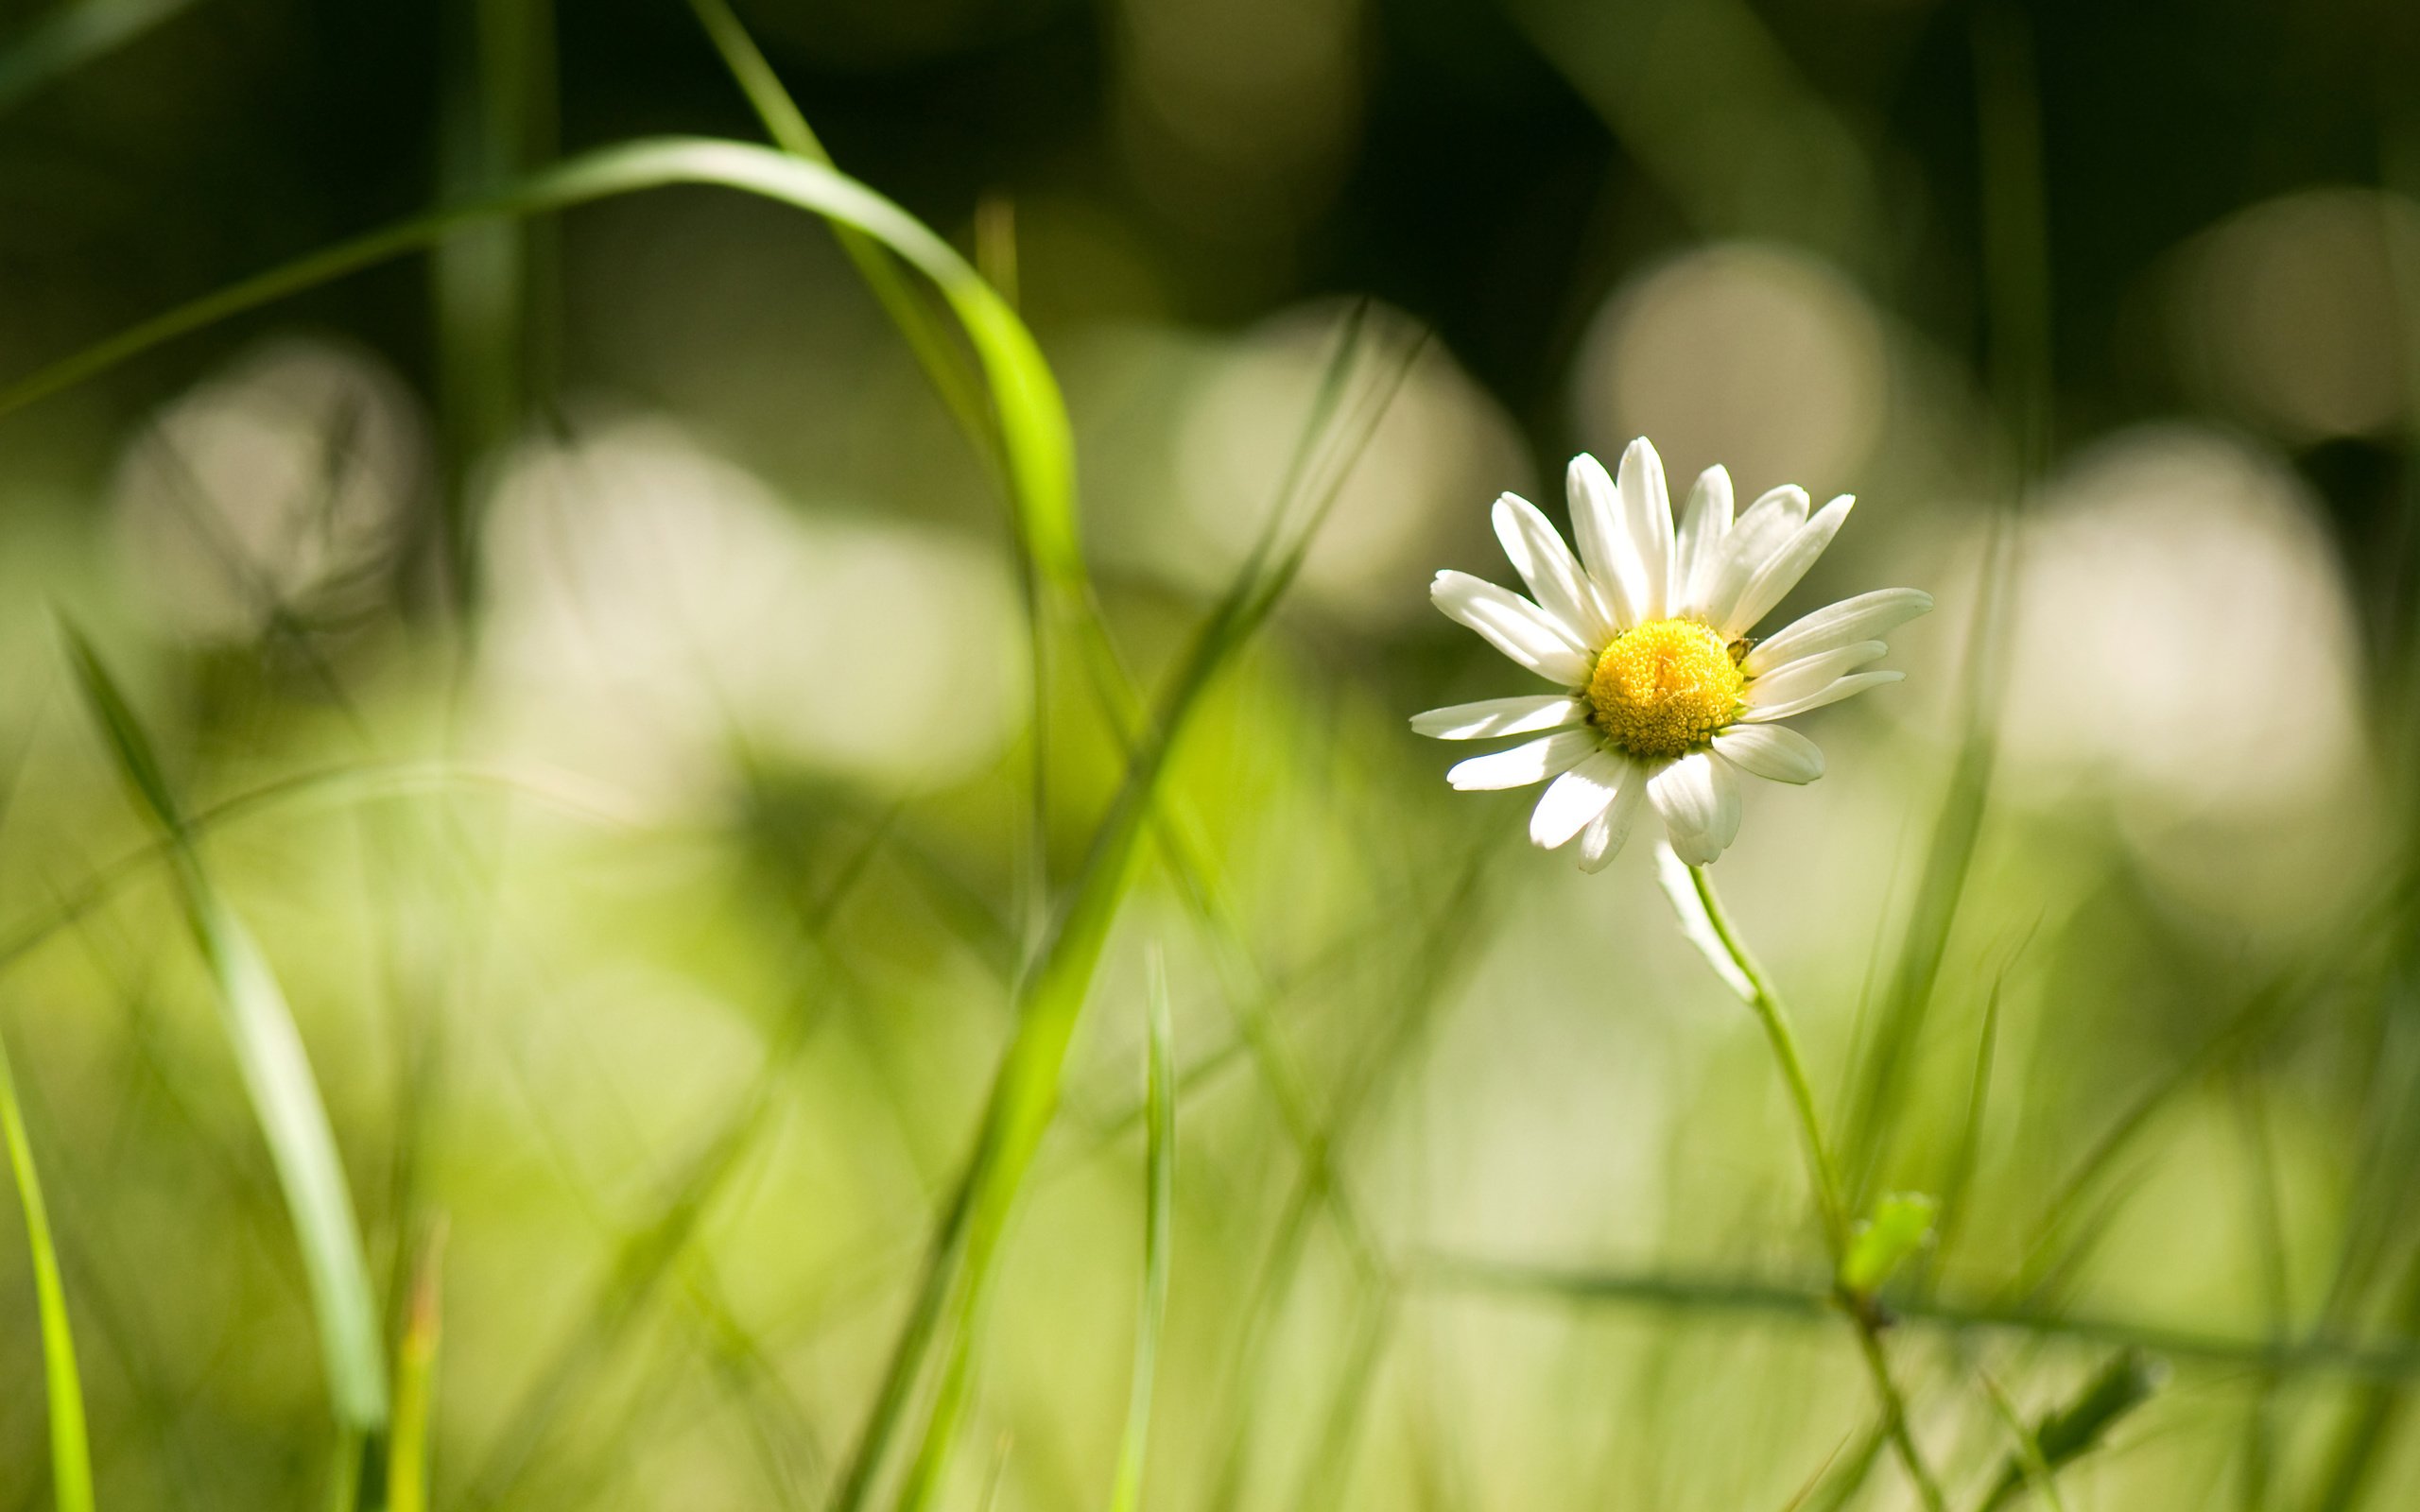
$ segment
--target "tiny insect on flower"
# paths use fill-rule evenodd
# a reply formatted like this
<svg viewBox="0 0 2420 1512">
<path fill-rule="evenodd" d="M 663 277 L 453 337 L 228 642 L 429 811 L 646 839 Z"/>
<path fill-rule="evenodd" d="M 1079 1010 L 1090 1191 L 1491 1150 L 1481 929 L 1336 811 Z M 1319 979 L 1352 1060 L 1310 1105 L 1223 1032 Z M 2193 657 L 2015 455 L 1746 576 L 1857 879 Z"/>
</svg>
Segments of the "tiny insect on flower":
<svg viewBox="0 0 2420 1512">
<path fill-rule="evenodd" d="M 1495 504 L 1495 530 L 1531 598 L 1462 573 L 1439 573 L 1431 595 L 1442 611 L 1476 630 L 1517 664 L 1562 686 L 1563 693 L 1504 698 L 1429 711 L 1411 720 L 1415 731 L 1445 740 L 1532 735 L 1538 738 L 1456 765 L 1447 780 L 1460 790 L 1547 784 L 1529 825 L 1532 841 L 1549 850 L 1580 837 L 1582 868 L 1598 871 L 1618 852 L 1642 805 L 1658 813 L 1676 853 L 1692 866 L 1712 863 L 1737 835 L 1740 817 L 1737 773 L 1801 784 L 1822 776 L 1824 759 L 1812 741 L 1777 722 L 1902 677 L 1869 665 L 1888 651 L 1879 636 L 1933 607 L 1918 589 L 1885 589 L 1826 606 L 1762 640 L 1748 633 L 1803 577 L 1844 522 L 1854 501 L 1844 494 L 1816 512 L 1801 488 L 1772 489 L 1735 518 L 1730 478 L 1719 465 L 1701 473 L 1676 530 L 1660 457 L 1643 438 L 1625 450 L 1618 484 L 1592 455 L 1574 457 L 1566 478 L 1578 556 L 1532 504 L 1508 493 Z"/>
</svg>

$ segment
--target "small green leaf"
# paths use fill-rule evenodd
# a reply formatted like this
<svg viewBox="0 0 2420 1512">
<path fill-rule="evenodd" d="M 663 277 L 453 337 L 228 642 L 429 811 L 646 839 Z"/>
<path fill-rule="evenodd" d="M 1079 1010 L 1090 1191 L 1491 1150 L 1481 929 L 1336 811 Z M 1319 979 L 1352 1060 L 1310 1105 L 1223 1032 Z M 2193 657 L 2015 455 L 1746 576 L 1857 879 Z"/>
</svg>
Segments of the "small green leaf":
<svg viewBox="0 0 2420 1512">
<path fill-rule="evenodd" d="M 2033 1473 L 2055 1472 L 2096 1447 L 2113 1425 L 2151 1399 L 2166 1374 L 2160 1362 L 2138 1349 L 2127 1349 L 2117 1355 L 2066 1405 L 2042 1418 L 2031 1435 L 2041 1463 Z M 2018 1495 L 2029 1485 L 2028 1466 L 2014 1456 L 1978 1512 L 1994 1512 Z"/>
<path fill-rule="evenodd" d="M 1858 1223 L 1840 1271 L 1840 1282 L 1847 1292 L 1859 1297 L 1871 1296 L 1913 1254 L 1931 1240 L 1937 1202 L 1924 1194 L 1888 1194 L 1877 1202 L 1872 1216 Z"/>
</svg>

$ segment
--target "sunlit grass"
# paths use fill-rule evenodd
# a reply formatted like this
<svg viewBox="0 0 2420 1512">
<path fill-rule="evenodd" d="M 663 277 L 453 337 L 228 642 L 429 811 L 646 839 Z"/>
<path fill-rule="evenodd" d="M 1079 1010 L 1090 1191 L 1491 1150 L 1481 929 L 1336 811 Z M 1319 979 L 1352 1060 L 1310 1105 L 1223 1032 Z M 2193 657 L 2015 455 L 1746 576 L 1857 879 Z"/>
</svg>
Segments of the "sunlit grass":
<svg viewBox="0 0 2420 1512">
<path fill-rule="evenodd" d="M 12 442 L 77 392 L 393 260 L 430 253 L 438 593 L 354 626 L 269 603 L 253 641 L 180 644 L 82 567 L 48 587 L 94 634 L 0 626 L 39 691 L 0 693 L 12 747 L 0 950 L 10 987 L 0 1109 L 26 1243 L 0 1250 L 16 1397 L 0 1405 L 0 1502 L 112 1506 L 1029 1508 L 1649 1507 L 2396 1507 L 2415 1482 L 2407 1407 L 2420 1355 L 2410 836 L 2358 909 L 2299 937 L 2232 938 L 2142 875 L 2127 818 L 2008 788 L 1998 725 L 2031 503 L 2061 464 L 2036 43 L 2013 7 L 1983 7 L 1967 34 L 1979 109 L 1984 523 L 1945 547 L 1911 529 L 1894 549 L 1963 581 L 1924 696 L 1891 713 L 1824 716 L 1860 763 L 1758 811 L 1769 833 L 1714 871 L 1647 863 L 1575 880 L 1520 847 L 1503 805 L 1451 808 L 1402 720 L 1469 679 L 1443 642 L 1312 593 L 1303 566 L 1426 348 L 1369 304 L 1340 304 L 1307 403 L 1267 436 L 1276 490 L 1232 505 L 1253 544 L 1215 593 L 1097 552 L 1087 517 L 1174 510 L 1163 492 L 1100 490 L 1056 331 L 1018 307 L 1053 255 L 1002 195 L 964 228 L 929 224 L 851 174 L 725 0 L 691 0 L 702 40 L 772 144 L 653 136 L 556 158 L 548 7 L 504 5 L 445 76 L 464 113 L 439 157 L 456 198 L 198 298 L 0 384 Z M 851 372 L 873 437 L 956 435 L 1001 523 L 984 541 L 1023 579 L 1022 713 L 973 772 L 884 783 L 816 768 L 732 714 L 658 806 L 490 748 L 482 518 L 495 472 L 536 436 L 576 451 L 600 409 L 561 395 L 559 218 L 611 200 L 708 188 L 808 213 L 846 260 L 797 269 L 877 312 L 925 395 Z M 183 7 L 72 5 L 0 60 L 0 107 L 17 103 Z M 1668 92 L 1639 104 L 1598 94 L 1671 171 L 1696 171 Z M 1747 11 L 1674 45 L 1772 63 L 1782 55 Z M 1725 117 L 1850 143 L 1814 90 L 1791 90 L 1784 114 Z M 1522 24 L 1540 40 L 1579 34 L 1536 6 Z M 700 654 L 700 705 L 737 698 Z"/>
</svg>

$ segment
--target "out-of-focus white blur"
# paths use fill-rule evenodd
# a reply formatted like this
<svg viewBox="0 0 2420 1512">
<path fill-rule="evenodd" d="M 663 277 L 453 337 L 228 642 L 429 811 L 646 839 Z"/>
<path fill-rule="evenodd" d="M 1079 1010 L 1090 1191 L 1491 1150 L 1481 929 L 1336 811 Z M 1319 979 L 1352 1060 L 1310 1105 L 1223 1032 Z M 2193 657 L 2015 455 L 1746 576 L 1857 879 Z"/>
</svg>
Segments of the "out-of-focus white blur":
<svg viewBox="0 0 2420 1512">
<path fill-rule="evenodd" d="M 2398 196 L 2364 190 L 2326 189 L 2293 194 L 2241 210 L 2198 238 L 2179 257 L 2168 301 L 2170 334 L 2182 375 L 2200 400 L 2294 442 L 2383 432 L 2403 421 L 2411 403 L 2413 331 L 2420 330 L 2420 206 Z"/>
<path fill-rule="evenodd" d="M 1576 430 L 1589 448 L 1609 458 L 1635 435 L 1652 438 L 1675 479 L 1685 480 L 1719 461 L 1749 495 L 1782 482 L 1797 482 L 1824 494 L 1851 479 L 1878 440 L 1885 415 L 1890 369 L 1882 325 L 1862 294 L 1825 264 L 1795 250 L 1732 242 L 1685 253 L 1616 290 L 1592 320 L 1576 359 L 1572 381 Z"/>
<path fill-rule="evenodd" d="M 1439 561 L 1464 559 L 1485 536 L 1488 507 L 1497 492 L 1533 489 L 1527 453 L 1508 416 L 1433 340 L 1415 350 L 1417 327 L 1406 318 L 1379 308 L 1369 316 L 1369 349 L 1353 378 L 1357 394 L 1392 385 L 1407 359 L 1412 364 L 1344 484 L 1304 566 L 1298 593 L 1332 611 L 1370 625 L 1426 613 L 1426 584 Z M 1338 309 L 1318 305 L 1281 316 L 1210 357 L 1174 416 L 1173 482 L 1181 510 L 1167 512 L 1150 555 L 1158 568 L 1188 585 L 1211 590 L 1224 583 L 1262 532 L 1308 420 L 1338 338 Z"/>
<path fill-rule="evenodd" d="M 2055 481 L 2023 536 L 2002 736 L 2013 779 L 2040 798 L 2095 789 L 2109 798 L 2120 833 L 2171 888 L 2220 910 L 2323 916 L 2363 883 L 2359 863 L 2376 839 L 2362 696 L 2366 670 L 2342 574 L 2307 490 L 2279 460 L 2209 430 L 2169 424 L 2125 433 L 2086 453 Z"/>
<path fill-rule="evenodd" d="M 1347 164 L 1358 129 L 1362 95 L 1361 0 L 1120 0 L 1116 7 L 1115 137 L 1135 185 L 1159 209 L 1201 235 L 1230 243 L 1285 236 L 1325 199 Z"/>
<path fill-rule="evenodd" d="M 485 653 L 486 695 L 503 738 L 514 750 L 622 784 L 643 804 L 683 807 L 724 787 L 735 750 L 890 791 L 911 790 L 963 775 L 997 754 L 1015 729 L 1027 696 L 1021 617 L 1013 586 L 993 551 L 929 528 L 803 512 L 666 421 L 629 420 L 607 423 L 569 444 L 530 444 L 508 462 L 493 491 L 486 535 L 493 593 Z"/>
<path fill-rule="evenodd" d="M 415 399 L 387 365 L 362 350 L 320 339 L 288 336 L 244 355 L 165 407 L 124 452 L 111 488 L 114 535 L 146 608 L 176 634 L 211 643 L 256 637 L 277 615 L 315 627 L 337 623 L 379 602 L 391 589 L 384 575 L 425 490 L 429 472 L 425 428 Z"/>
</svg>

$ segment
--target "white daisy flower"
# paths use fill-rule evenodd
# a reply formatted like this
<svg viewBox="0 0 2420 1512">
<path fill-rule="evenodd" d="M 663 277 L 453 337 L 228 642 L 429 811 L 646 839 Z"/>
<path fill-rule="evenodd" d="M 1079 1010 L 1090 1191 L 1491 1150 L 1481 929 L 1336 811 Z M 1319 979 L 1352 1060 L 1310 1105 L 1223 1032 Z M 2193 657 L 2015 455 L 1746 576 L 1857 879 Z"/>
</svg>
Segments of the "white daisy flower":
<svg viewBox="0 0 2420 1512">
<path fill-rule="evenodd" d="M 1574 457 L 1566 478 L 1579 559 L 1537 507 L 1508 492 L 1494 507 L 1495 530 L 1535 601 L 1464 573 L 1441 571 L 1431 588 L 1435 604 L 1518 663 L 1565 691 L 1434 709 L 1411 720 L 1416 732 L 1446 740 L 1533 734 L 1541 737 L 1456 765 L 1447 779 L 1459 790 L 1513 788 L 1551 781 L 1530 816 L 1531 840 L 1550 850 L 1580 836 L 1582 869 L 1598 871 L 1619 850 L 1643 803 L 1660 815 L 1675 852 L 1690 865 L 1711 864 L 1735 838 L 1740 820 L 1737 772 L 1802 785 L 1823 775 L 1824 756 L 1808 738 L 1776 722 L 1902 678 L 1901 671 L 1867 669 L 1888 650 L 1879 635 L 1932 608 L 1930 595 L 1913 589 L 1883 589 L 1822 608 L 1759 643 L 1746 633 L 1793 588 L 1840 529 L 1854 502 L 1845 494 L 1813 514 L 1804 489 L 1774 488 L 1734 519 L 1732 482 L 1720 465 L 1700 475 L 1676 532 L 1660 457 L 1643 437 L 1624 452 L 1618 486 L 1592 455 Z"/>
</svg>

